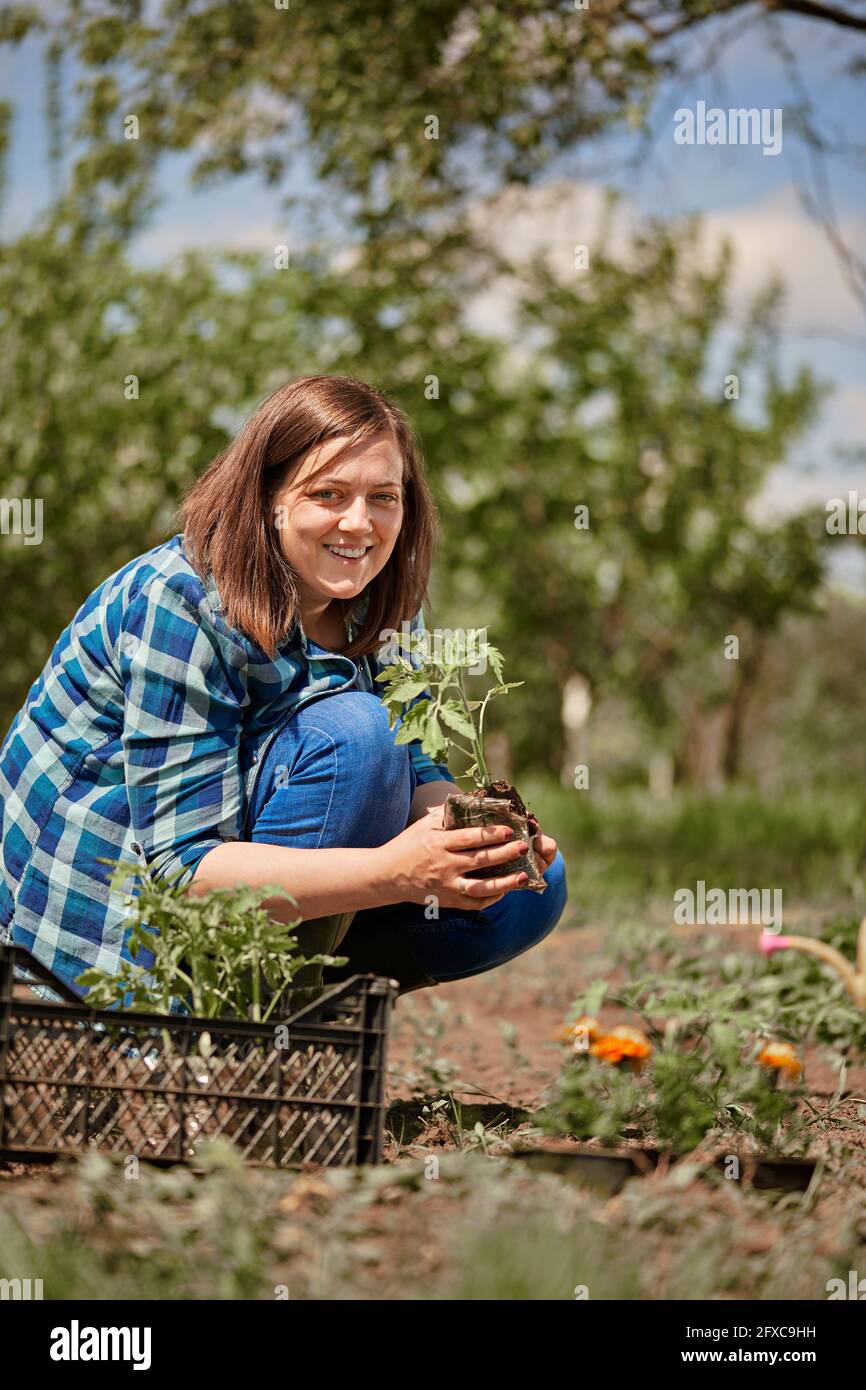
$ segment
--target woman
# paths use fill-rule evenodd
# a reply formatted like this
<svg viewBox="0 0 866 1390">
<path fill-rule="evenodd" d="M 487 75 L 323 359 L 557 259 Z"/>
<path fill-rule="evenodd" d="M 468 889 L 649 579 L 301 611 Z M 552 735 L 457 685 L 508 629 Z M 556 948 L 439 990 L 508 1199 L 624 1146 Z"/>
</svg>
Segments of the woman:
<svg viewBox="0 0 866 1390">
<path fill-rule="evenodd" d="M 397 745 L 374 681 L 383 633 L 409 619 L 421 629 L 436 517 L 413 437 L 402 414 L 376 390 L 349 377 L 310 376 L 291 382 L 268 397 L 192 488 L 182 508 L 184 531 L 110 575 L 89 597 L 60 637 L 0 748 L 3 876 L 0 885 L 0 938 L 23 945 L 70 985 L 90 966 L 112 971 L 127 954 L 124 904 L 101 860 L 138 859 L 157 880 L 185 883 L 196 893 L 239 884 L 282 887 L 297 900 L 269 899 L 274 916 L 302 917 L 301 946 L 349 955 L 350 965 L 326 977 L 369 970 L 396 977 L 404 991 L 486 971 L 534 945 L 555 926 L 567 897 L 563 862 L 550 836 L 535 839 L 549 888 L 545 894 L 515 893 L 522 877 L 496 873 L 519 849 L 504 827 L 445 831 L 441 808 L 454 779 L 415 744 Z M 489 870 L 483 880 L 466 877 L 479 866 Z"/>
</svg>

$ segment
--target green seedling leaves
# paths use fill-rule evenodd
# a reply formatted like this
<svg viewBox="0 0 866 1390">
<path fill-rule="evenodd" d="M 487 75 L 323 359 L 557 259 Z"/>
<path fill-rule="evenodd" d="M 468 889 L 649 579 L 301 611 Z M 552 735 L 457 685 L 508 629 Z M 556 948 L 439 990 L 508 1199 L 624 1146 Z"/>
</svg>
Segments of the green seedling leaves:
<svg viewBox="0 0 866 1390">
<path fill-rule="evenodd" d="M 569 1016 L 571 1021 L 585 1015 L 591 1017 L 596 1016 L 600 1010 L 608 990 L 608 982 L 603 979 L 598 979 L 592 983 L 574 1003 Z"/>
<path fill-rule="evenodd" d="M 456 700 L 447 700 L 439 707 L 439 717 L 448 727 L 465 736 L 471 741 L 475 734 L 474 726 L 471 718 Z"/>
<path fill-rule="evenodd" d="M 397 678 L 389 688 L 386 694 L 382 697 L 385 704 L 389 706 L 395 704 L 399 705 L 408 702 L 425 691 L 427 682 L 422 679 L 405 680 Z"/>
<path fill-rule="evenodd" d="M 499 650 L 491 645 L 487 644 L 486 649 L 486 656 L 496 676 L 498 682 L 502 683 L 503 677 L 503 658 Z"/>
<path fill-rule="evenodd" d="M 491 699 L 519 687 L 523 682 L 503 683 L 503 656 L 483 638 L 486 629 L 472 629 L 461 633 L 445 633 L 432 652 L 427 632 L 395 636 L 394 640 L 406 656 L 400 656 L 376 675 L 377 682 L 384 686 L 382 700 L 388 710 L 391 729 L 401 719 L 401 726 L 396 735 L 396 743 L 420 741 L 423 751 L 436 761 L 444 761 L 453 749 L 469 758 L 468 778 L 479 788 L 490 782 L 483 749 L 483 723 L 487 705 Z M 490 664 L 497 682 L 480 701 L 467 698 L 466 679 L 484 661 Z"/>
<path fill-rule="evenodd" d="M 120 863 L 111 876 L 111 886 L 126 895 L 128 960 L 123 960 L 115 973 L 90 968 L 76 982 L 88 989 L 87 1002 L 97 1008 L 125 1008 L 150 1013 L 169 1013 L 178 999 L 196 1015 L 211 1018 L 232 1016 L 265 1023 L 297 974 L 304 966 L 345 964 L 345 959 L 324 954 L 303 956 L 293 931 L 300 919 L 286 923 L 275 919 L 261 904 L 280 897 L 295 907 L 295 900 L 278 885 L 215 890 L 201 895 L 189 895 L 187 885 L 156 883 L 146 869 Z M 131 877 L 142 880 L 138 895 L 126 891 Z M 147 969 L 138 963 L 143 951 L 153 958 Z"/>
</svg>

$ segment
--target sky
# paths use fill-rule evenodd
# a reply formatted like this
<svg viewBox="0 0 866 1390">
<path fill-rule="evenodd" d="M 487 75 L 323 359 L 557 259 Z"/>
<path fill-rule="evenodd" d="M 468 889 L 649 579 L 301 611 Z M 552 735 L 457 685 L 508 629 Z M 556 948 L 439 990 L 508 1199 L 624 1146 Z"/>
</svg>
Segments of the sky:
<svg viewBox="0 0 866 1390">
<path fill-rule="evenodd" d="M 626 162 L 635 148 L 634 137 L 617 136 L 565 154 L 547 177 L 546 186 L 529 192 L 520 215 L 508 220 L 508 248 L 516 254 L 543 246 L 556 258 L 570 256 L 597 214 L 605 186 L 620 190 L 625 227 L 647 216 L 669 219 L 700 213 L 708 250 L 727 236 L 735 249 L 734 319 L 773 272 L 784 279 L 783 365 L 792 370 L 803 363 L 834 388 L 820 419 L 790 459 L 770 477 L 763 501 L 775 514 L 866 488 L 866 471 L 856 455 L 866 445 L 866 327 L 863 308 L 847 285 L 824 230 L 811 219 L 801 196 L 809 184 L 809 158 L 796 133 L 792 87 L 779 59 L 762 37 L 761 27 L 736 14 L 724 32 L 730 35 L 713 69 L 661 89 L 652 114 L 651 139 L 637 166 Z M 189 247 L 239 246 L 272 254 L 275 243 L 299 244 L 304 229 L 279 207 L 284 192 L 310 190 L 310 172 L 300 167 L 282 191 L 268 190 L 250 176 L 197 192 L 189 188 L 190 155 L 166 156 L 158 177 L 163 203 L 131 249 L 137 259 L 153 265 Z M 7 239 L 28 227 L 52 195 L 46 147 L 42 41 L 34 37 L 16 49 L 0 48 L 0 92 L 13 104 L 14 122 L 0 232 Z M 857 55 L 866 59 L 866 37 L 795 15 L 779 21 L 822 131 L 836 143 L 855 143 L 862 132 L 866 80 L 849 77 L 845 68 Z M 768 156 L 756 145 L 684 145 L 675 143 L 676 112 L 704 101 L 708 108 L 756 107 L 782 110 L 782 148 Z M 837 224 L 847 243 L 866 255 L 866 158 L 860 167 L 835 159 L 828 164 Z M 839 580 L 862 586 L 865 565 L 842 544 L 836 569 Z M 493 297 L 478 307 L 479 321 L 494 327 L 506 308 Z M 690 67 L 699 68 L 707 50 L 704 38 L 686 52 Z M 70 91 L 76 74 L 69 71 L 65 83 Z"/>
</svg>

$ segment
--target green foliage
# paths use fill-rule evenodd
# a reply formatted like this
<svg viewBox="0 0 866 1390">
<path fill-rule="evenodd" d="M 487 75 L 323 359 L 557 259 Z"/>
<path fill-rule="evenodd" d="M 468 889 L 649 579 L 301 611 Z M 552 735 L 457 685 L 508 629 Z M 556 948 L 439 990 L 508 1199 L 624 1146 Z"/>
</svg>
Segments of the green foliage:
<svg viewBox="0 0 866 1390">
<path fill-rule="evenodd" d="M 771 18 L 759 0 L 727 0 L 723 8 L 703 0 L 647 0 L 606 11 L 600 24 L 562 0 L 532 0 L 518 6 L 480 5 L 467 0 L 424 0 L 407 8 L 397 0 L 334 0 L 327 6 L 263 5 L 257 0 L 198 0 L 197 4 L 118 5 L 117 0 L 67 0 L 50 7 L 7 5 L 0 17 L 0 38 L 18 42 L 31 28 L 58 34 L 75 61 L 82 95 L 81 129 L 99 134 L 98 159 L 81 160 L 91 177 L 131 162 L 121 134 L 123 113 L 138 112 L 152 149 L 193 151 L 195 183 L 255 173 L 268 185 L 281 184 L 302 160 L 328 188 L 327 203 L 341 196 L 364 228 L 429 226 L 435 215 L 462 209 L 477 187 L 479 167 L 496 186 L 536 179 L 576 146 L 585 149 L 605 131 L 642 132 L 661 83 L 690 70 L 693 59 L 714 63 L 729 19 L 736 11 L 740 27 L 759 25 L 768 47 L 787 52 L 778 26 L 787 4 L 774 3 Z M 811 28 L 838 19 L 834 8 L 810 6 Z M 427 128 L 431 112 L 440 123 L 434 139 Z"/>
<path fill-rule="evenodd" d="M 444 1052 L 448 1035 L 467 1025 L 460 1015 L 454 1016 L 451 1004 L 431 992 L 427 1009 L 419 1009 L 410 996 L 401 1002 L 401 1015 L 412 1031 L 412 1067 L 405 1070 L 397 1070 L 394 1063 L 389 1064 L 389 1074 L 396 1083 L 409 1089 L 412 1095 L 421 1097 L 448 1092 L 458 1081 L 459 1066 Z"/>
<path fill-rule="evenodd" d="M 698 223 L 647 226 L 619 238 L 612 203 L 593 232 L 593 274 L 563 277 L 546 264 L 509 263 L 500 246 L 469 232 L 459 196 L 482 148 L 492 191 L 534 177 L 557 152 L 620 121 L 639 125 L 658 76 L 658 47 L 618 14 L 602 29 L 543 2 L 528 13 L 455 4 L 445 12 L 350 0 L 329 11 L 267 8 L 248 0 L 119 17 L 112 0 L 98 0 L 85 11 L 70 2 L 51 16 L 21 9 L 0 22 L 0 40 L 18 41 L 32 24 L 61 38 L 82 67 L 76 155 L 62 199 L 35 228 L 0 251 L 4 339 L 0 386 L 5 494 L 44 499 L 46 535 L 38 551 L 9 535 L 0 549 L 0 587 L 31 599 L 5 608 L 6 659 L 0 675 L 0 718 L 7 724 L 75 608 L 110 571 L 166 537 L 182 493 L 265 393 L 299 370 L 359 373 L 393 393 L 419 430 L 445 527 L 434 593 L 450 624 L 472 625 L 482 609 L 531 677 L 524 700 L 499 704 L 519 775 L 542 762 L 557 775 L 562 764 L 561 698 L 569 674 L 583 673 L 596 699 L 621 698 L 686 780 L 698 780 L 708 722 L 726 715 L 725 777 L 740 767 L 742 711 L 754 694 L 769 643 L 788 615 L 812 612 L 823 580 L 827 535 L 817 514 L 758 524 L 753 508 L 768 475 L 814 418 L 822 392 L 806 371 L 783 378 L 778 359 L 779 291 L 760 291 L 731 343 L 727 315 L 733 269 L 729 252 L 707 256 Z M 358 234 L 349 250 L 311 232 L 287 275 L 262 258 L 189 254 L 174 268 L 142 271 L 123 250 L 153 214 L 156 166 L 163 151 L 195 148 L 200 180 L 258 171 L 278 182 L 295 150 L 350 203 Z M 499 336 L 473 331 L 465 308 L 499 285 L 515 308 Z M 749 412 L 724 397 L 720 349 L 749 379 Z M 441 710 L 432 739 L 469 737 L 458 699 Z M 723 660 L 718 633 L 740 634 L 741 660 Z M 123 139 L 122 113 L 136 111 L 147 139 Z M 689 27 L 713 24 L 712 13 L 686 5 Z M 439 112 L 441 140 L 424 138 L 429 112 Z M 589 528 L 575 530 L 575 506 L 588 507 Z M 538 111 L 538 69 L 552 105 Z M 518 360 L 511 348 L 520 338 L 533 344 Z M 286 25 L 291 25 L 292 62 L 285 65 Z"/>
<path fill-rule="evenodd" d="M 142 1163 L 135 1177 L 124 1162 L 93 1153 L 72 1165 L 55 1165 L 50 1178 L 6 1176 L 0 1210 L 0 1278 L 42 1277 L 46 1300 L 271 1300 L 540 1299 L 572 1301 L 582 1285 L 591 1302 L 607 1299 L 675 1300 L 725 1297 L 778 1300 L 827 1299 L 827 1278 L 863 1268 L 864 1191 L 849 1169 L 821 1182 L 817 1205 L 791 1196 L 780 1202 L 708 1172 L 701 1180 L 678 1164 L 665 1176 L 628 1182 L 615 1202 L 509 1160 L 434 1150 L 441 1166 L 438 1182 L 425 1180 L 427 1157 L 353 1170 L 331 1169 L 312 1175 L 252 1169 L 222 1143 L 200 1147 L 196 1173 L 182 1165 L 166 1170 Z"/>
<path fill-rule="evenodd" d="M 560 1078 L 554 1100 L 535 1115 L 535 1123 L 542 1129 L 554 1134 L 569 1133 L 580 1138 L 599 1138 L 607 1144 L 614 1144 L 622 1138 L 624 1129 L 645 1123 L 647 1112 L 646 1086 L 637 1074 L 605 1065 L 588 1057 L 580 1057 L 568 1065 Z"/>
<path fill-rule="evenodd" d="M 129 894 L 126 901 L 129 908 L 127 943 L 132 962 L 123 961 L 115 974 L 92 968 L 78 977 L 77 983 L 88 988 L 88 1003 L 97 1008 L 121 1007 L 148 1013 L 169 1013 L 176 998 L 181 997 L 194 1015 L 207 1018 L 238 1017 L 261 1023 L 267 1020 L 298 972 L 306 966 L 343 965 L 347 958 L 322 954 L 301 956 L 292 924 L 277 921 L 260 905 L 265 899 L 281 897 L 294 904 L 294 899 L 280 887 L 217 889 L 201 895 L 190 895 L 188 888 L 155 883 L 149 873 L 140 871 L 141 885 L 138 895 Z M 129 880 L 129 866 L 119 865 L 112 876 L 112 886 L 120 890 Z M 140 955 L 151 958 L 146 967 L 135 963 Z"/>
<path fill-rule="evenodd" d="M 401 726 L 394 740 L 399 744 L 420 739 L 424 752 L 438 761 L 446 760 L 452 747 L 473 760 L 464 776 L 470 777 L 478 788 L 486 787 L 490 780 L 483 749 L 484 715 L 491 699 L 523 684 L 519 682 L 502 683 L 503 661 L 501 653 L 484 638 L 485 629 L 471 629 L 465 632 L 443 634 L 438 644 L 431 643 L 430 634 L 423 632 L 406 637 L 398 635 L 393 640 L 407 655 L 400 655 L 375 678 L 383 684 L 382 702 L 388 710 L 391 729 L 401 717 Z M 489 689 L 482 700 L 469 700 L 464 682 L 468 673 L 488 661 L 499 683 Z M 429 687 L 431 698 L 418 698 Z"/>
<path fill-rule="evenodd" d="M 593 1301 L 641 1299 L 642 1271 L 632 1249 L 611 1236 L 604 1224 L 581 1212 L 565 1227 L 554 1215 L 555 1191 L 550 1192 L 548 1209 L 529 1214 L 516 1211 L 503 1212 L 498 1222 L 485 1221 L 481 1229 L 474 1223 L 461 1232 L 459 1269 L 449 1294 L 454 1301 L 548 1301 L 574 1299 L 576 1288 L 590 1286 L 588 1295 Z"/>
<path fill-rule="evenodd" d="M 795 1112 L 801 1088 L 776 1089 L 773 1077 L 751 1057 L 741 1058 L 728 1033 L 708 1024 L 696 1039 L 658 1047 L 644 1070 L 632 1073 L 624 1062 L 616 1066 L 587 1054 L 575 1054 L 566 1067 L 553 1101 L 535 1117 L 541 1127 L 553 1133 L 567 1132 L 583 1139 L 600 1138 L 611 1144 L 638 1132 L 645 1140 L 681 1153 L 693 1150 L 712 1130 L 720 1135 L 742 1129 L 768 1148 L 791 1143 L 801 1131 L 803 1122 Z M 785 1134 L 780 1136 L 781 1123 L 785 1122 Z"/>
<path fill-rule="evenodd" d="M 248 405 L 306 361 L 291 307 L 297 284 L 276 293 L 272 276 L 253 257 L 228 255 L 211 261 L 197 252 L 184 257 L 170 270 L 133 267 L 120 240 L 92 233 L 65 209 L 14 242 L 0 246 L 3 351 L 0 366 L 3 498 L 39 500 L 44 518 L 40 545 L 15 534 L 1 536 L 0 587 L 9 597 L 3 612 L 4 659 L 0 673 L 0 716 L 5 730 L 63 628 L 89 593 L 113 571 L 173 533 L 177 506 L 188 485 L 229 441 Z"/>
<path fill-rule="evenodd" d="M 533 699 L 517 743 L 518 762 L 537 757 L 537 725 L 557 728 L 563 687 L 574 670 L 588 679 L 594 699 L 624 696 L 656 748 L 670 751 L 684 780 L 697 776 L 695 753 L 711 711 L 739 710 L 756 677 L 759 645 L 789 611 L 810 608 L 822 577 L 820 517 L 798 517 L 778 525 L 755 522 L 752 507 L 768 472 L 815 416 L 817 386 L 806 374 L 783 386 L 776 367 L 777 295 L 758 297 L 731 358 L 760 381 L 758 414 L 747 423 L 726 398 L 715 362 L 730 289 L 731 260 L 723 250 L 710 265 L 698 246 L 698 227 L 648 227 L 633 238 L 626 257 L 607 252 L 609 227 L 599 227 L 591 275 L 564 280 L 542 264 L 527 272 L 520 296 L 522 326 L 536 346 L 514 410 L 497 427 L 505 438 L 497 468 L 461 509 L 459 524 L 468 539 L 454 564 L 469 591 L 477 573 L 495 574 L 496 607 L 487 609 L 499 632 L 518 627 L 522 660 L 533 673 Z M 741 661 L 725 661 L 718 633 L 740 633 Z M 548 740 L 550 770 L 560 772 L 561 749 Z M 724 760 L 734 763 L 736 719 Z"/>
<path fill-rule="evenodd" d="M 719 939 L 700 944 L 673 941 L 669 932 L 652 936 L 643 949 L 631 955 L 631 968 L 648 970 L 616 993 L 617 1001 L 650 1017 L 675 1018 L 678 1031 L 703 1027 L 704 1019 L 713 1018 L 715 1028 L 732 1029 L 737 1046 L 744 1050 L 755 1037 L 784 1036 L 799 1045 L 814 1043 L 827 1047 L 839 1065 L 848 1054 L 866 1050 L 866 1015 L 853 1001 L 836 973 L 816 959 L 796 952 L 780 952 L 769 961 L 745 943 L 738 949 Z M 854 919 L 827 926 L 821 935 L 853 958 Z"/>
<path fill-rule="evenodd" d="M 672 913 L 672 893 L 701 879 L 726 891 L 742 886 L 773 885 L 784 889 L 784 902 L 808 901 L 815 910 L 837 909 L 843 902 L 866 905 L 863 865 L 866 846 L 866 799 L 856 781 L 817 791 L 804 784 L 782 796 L 763 796 L 748 787 L 732 787 L 715 797 L 684 789 L 663 800 L 637 788 L 594 789 L 592 794 L 562 787 L 549 779 L 521 777 L 522 794 L 531 801 L 542 825 L 553 827 L 566 861 L 580 864 L 580 902 L 574 905 L 583 920 L 635 912 L 644 923 L 648 913 Z"/>
<path fill-rule="evenodd" d="M 652 1112 L 655 1131 L 661 1144 L 691 1151 L 714 1125 L 721 1108 L 716 1089 L 709 1077 L 714 1069 L 715 1059 L 704 1057 L 697 1053 L 681 1053 L 662 1050 L 652 1060 L 652 1081 L 655 1091 Z"/>
<path fill-rule="evenodd" d="M 241 1156 L 224 1141 L 200 1146 L 196 1162 L 203 1175 L 181 1165 L 168 1170 L 152 1169 L 144 1162 L 132 1181 L 127 1167 L 97 1152 L 88 1153 L 68 1179 L 49 1227 L 44 1229 L 31 1215 L 19 1218 L 8 1205 L 0 1215 L 0 1277 L 19 1277 L 22 1270 L 38 1270 L 47 1299 L 117 1299 L 121 1300 L 244 1299 L 273 1297 L 273 1285 L 266 1281 L 268 1233 L 273 1224 L 272 1193 L 266 1182 L 252 1180 Z"/>
<path fill-rule="evenodd" d="M 678 940 L 668 929 L 651 932 L 641 928 L 613 933 L 614 952 L 635 974 L 628 984 L 618 989 L 599 979 L 574 1004 L 570 1018 L 599 1011 L 605 1001 L 638 1015 L 654 1050 L 640 1074 L 577 1052 L 567 1063 L 555 1098 L 539 1120 L 544 1126 L 613 1141 L 636 1129 L 647 1138 L 683 1152 L 694 1148 L 711 1130 L 720 1134 L 744 1130 L 766 1147 L 797 1146 L 807 1123 L 798 1103 L 806 1093 L 801 1082 L 776 1086 L 776 1075 L 756 1061 L 760 1045 L 769 1039 L 789 1039 L 797 1044 L 819 1043 L 829 1047 L 840 1068 L 849 1050 L 859 1053 L 866 1047 L 866 1020 L 835 977 L 812 958 L 784 952 L 769 962 L 753 951 L 735 949 L 718 937 L 699 942 Z M 845 920 L 824 933 L 834 944 L 853 951 L 854 923 Z"/>
</svg>

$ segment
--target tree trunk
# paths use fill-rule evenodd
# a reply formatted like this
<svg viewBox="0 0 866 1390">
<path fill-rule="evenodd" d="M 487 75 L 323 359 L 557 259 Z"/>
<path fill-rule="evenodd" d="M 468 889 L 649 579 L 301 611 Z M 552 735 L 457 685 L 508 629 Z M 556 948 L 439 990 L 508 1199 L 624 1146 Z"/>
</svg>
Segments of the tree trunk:
<svg viewBox="0 0 866 1390">
<path fill-rule="evenodd" d="M 679 763 L 682 779 L 692 787 L 715 795 L 724 789 L 725 779 L 723 758 L 726 744 L 727 706 L 706 710 L 695 702 L 689 710 L 684 745 Z"/>
<path fill-rule="evenodd" d="M 731 699 L 726 707 L 727 720 L 723 761 L 723 771 L 727 780 L 735 780 L 740 773 L 744 722 L 747 706 L 758 680 L 766 644 L 766 637 L 762 634 L 753 637 L 750 647 L 740 661 L 737 677 Z"/>
</svg>

